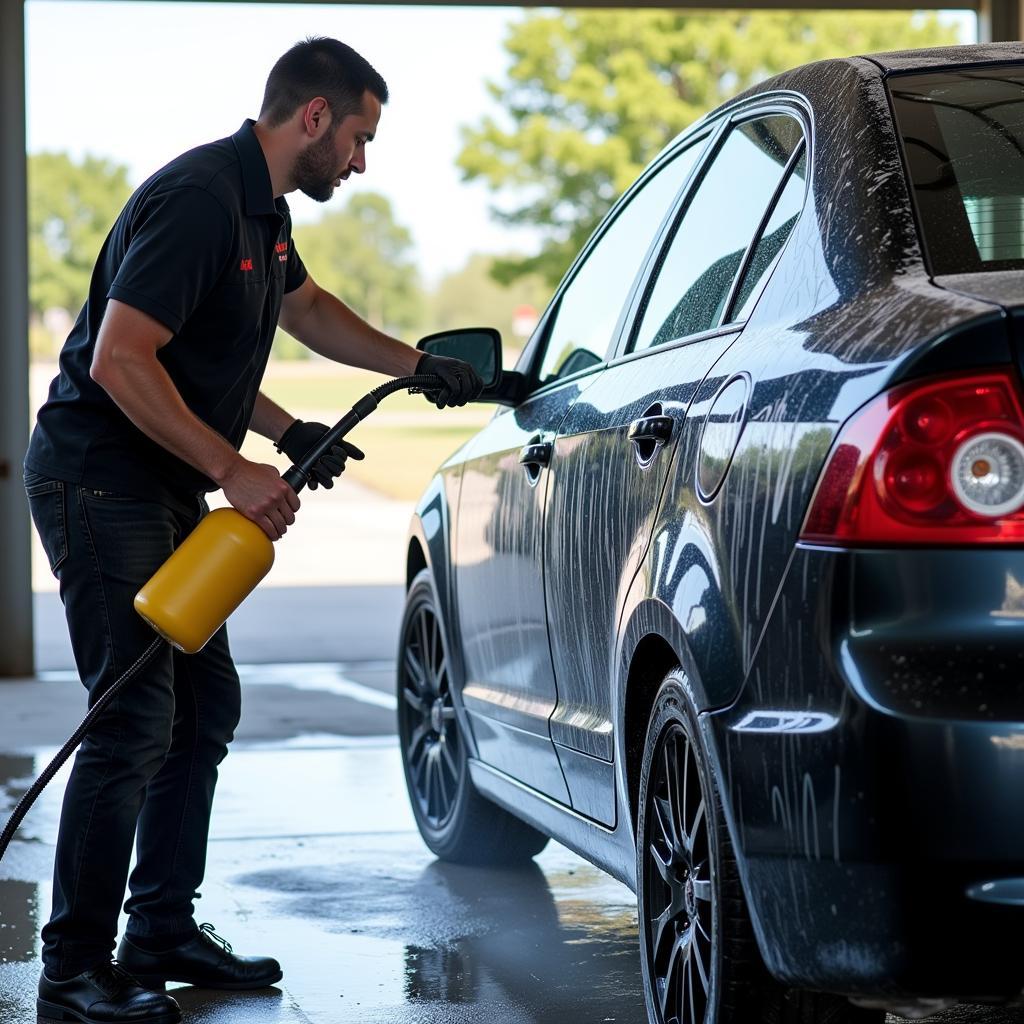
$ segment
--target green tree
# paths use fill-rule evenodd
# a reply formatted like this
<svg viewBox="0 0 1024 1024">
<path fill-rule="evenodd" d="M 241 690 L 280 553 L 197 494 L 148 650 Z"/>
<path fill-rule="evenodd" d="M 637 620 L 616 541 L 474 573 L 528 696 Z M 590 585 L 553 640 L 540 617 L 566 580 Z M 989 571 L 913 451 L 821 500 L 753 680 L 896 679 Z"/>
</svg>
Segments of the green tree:
<svg viewBox="0 0 1024 1024">
<path fill-rule="evenodd" d="M 492 210 L 501 222 L 539 227 L 543 237 L 541 251 L 532 258 L 498 262 L 494 272 L 505 281 L 536 271 L 555 284 L 605 212 L 657 152 L 684 127 L 731 96 L 773 74 L 808 61 L 846 54 L 955 43 L 955 28 L 942 26 L 934 16 L 899 12 L 731 12 L 706 16 L 672 11 L 573 11 L 531 13 L 509 26 L 504 45 L 512 62 L 505 83 L 489 83 L 490 92 L 504 110 L 504 118 L 485 116 L 478 126 L 464 128 L 459 164 L 466 180 L 484 180 L 493 191 L 511 193 L 511 204 Z"/>
<path fill-rule="evenodd" d="M 431 329 L 437 331 L 462 327 L 494 327 L 501 332 L 505 365 L 511 366 L 525 339 L 516 329 L 515 312 L 522 307 L 532 308 L 539 316 L 551 295 L 550 286 L 536 275 L 523 276 L 508 286 L 500 283 L 493 277 L 494 255 L 476 254 L 470 256 L 463 268 L 443 276 L 431 298 Z"/>
<path fill-rule="evenodd" d="M 28 160 L 30 293 L 30 308 L 37 318 L 54 306 L 76 315 L 86 299 L 93 265 L 106 236 L 131 192 L 127 168 L 106 159 L 88 156 L 76 163 L 67 153 L 43 153 L 30 155 Z"/>
<path fill-rule="evenodd" d="M 326 215 L 313 224 L 296 225 L 293 230 L 297 250 L 317 283 L 333 293 L 376 327 L 395 333 L 419 327 L 422 317 L 422 298 L 416 266 L 412 258 L 413 240 L 410 230 L 396 222 L 390 202 L 385 196 L 372 193 L 359 193 L 352 196 L 342 210 Z"/>
</svg>

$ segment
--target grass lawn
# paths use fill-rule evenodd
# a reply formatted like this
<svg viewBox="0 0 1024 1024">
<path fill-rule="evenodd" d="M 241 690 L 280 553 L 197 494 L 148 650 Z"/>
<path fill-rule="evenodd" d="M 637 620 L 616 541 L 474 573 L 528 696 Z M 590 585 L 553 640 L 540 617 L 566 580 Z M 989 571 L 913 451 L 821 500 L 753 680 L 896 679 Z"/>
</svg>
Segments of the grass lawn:
<svg viewBox="0 0 1024 1024">
<path fill-rule="evenodd" d="M 471 426 L 433 427 L 374 427 L 371 420 L 352 431 L 351 440 L 366 453 L 366 459 L 360 462 L 349 460 L 346 475 L 390 497 L 403 500 L 414 500 L 419 497 L 442 462 L 479 429 Z"/>
<path fill-rule="evenodd" d="M 260 388 L 273 400 L 289 411 L 305 409 L 338 409 L 338 417 L 369 391 L 390 379 L 383 375 L 357 370 L 338 371 L 330 365 L 307 363 L 301 365 L 305 373 L 292 371 L 286 374 L 275 371 L 274 363 L 270 365 Z M 381 407 L 393 412 L 409 411 L 423 412 L 431 409 L 423 395 L 399 392 L 385 399 Z"/>
<path fill-rule="evenodd" d="M 444 423 L 444 411 L 435 410 L 423 396 L 399 392 L 383 400 L 377 414 L 355 428 L 349 439 L 367 454 L 364 462 L 350 461 L 346 470 L 347 476 L 389 497 L 401 500 L 414 500 L 419 497 L 440 464 L 480 428 L 492 414 L 492 406 L 478 406 L 480 424 Z M 378 374 L 317 362 L 276 364 L 271 362 L 263 381 L 262 390 L 272 399 L 294 414 L 305 418 L 326 416 L 328 410 L 335 410 L 338 418 L 359 398 L 389 378 Z M 388 414 L 399 414 L 402 424 L 387 423 Z"/>
</svg>

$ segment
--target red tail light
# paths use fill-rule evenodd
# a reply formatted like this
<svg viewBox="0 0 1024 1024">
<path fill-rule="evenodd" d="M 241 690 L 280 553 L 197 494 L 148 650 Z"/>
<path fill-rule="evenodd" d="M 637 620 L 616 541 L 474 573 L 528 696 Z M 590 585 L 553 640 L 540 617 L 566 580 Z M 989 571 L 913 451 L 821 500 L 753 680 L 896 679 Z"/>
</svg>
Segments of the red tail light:
<svg viewBox="0 0 1024 1024">
<path fill-rule="evenodd" d="M 1013 380 L 1007 370 L 967 376 L 949 376 L 901 385 L 865 405 L 839 432 L 813 497 L 800 537 L 803 542 L 844 546 L 886 544 L 915 545 L 1024 543 L 1024 416 Z"/>
</svg>

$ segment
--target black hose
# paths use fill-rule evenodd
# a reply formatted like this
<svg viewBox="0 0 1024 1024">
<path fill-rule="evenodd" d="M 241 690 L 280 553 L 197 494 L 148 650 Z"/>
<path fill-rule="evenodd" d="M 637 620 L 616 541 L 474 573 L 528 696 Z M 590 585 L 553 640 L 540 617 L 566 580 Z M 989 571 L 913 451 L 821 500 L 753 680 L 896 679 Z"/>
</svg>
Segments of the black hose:
<svg viewBox="0 0 1024 1024">
<path fill-rule="evenodd" d="M 305 453 L 300 461 L 281 475 L 297 493 L 306 485 L 313 466 L 342 438 L 376 409 L 380 400 L 400 390 L 421 391 L 442 387 L 445 382 L 436 374 L 417 374 L 393 379 L 382 384 L 357 401 L 349 412 L 327 431 L 317 443 Z"/>
<path fill-rule="evenodd" d="M 158 636 L 130 667 L 99 697 L 79 726 L 20 800 L 0 834 L 0 861 L 4 855 L 22 821 L 37 798 L 78 746 L 93 724 L 124 687 L 155 655 L 167 641 Z M 443 386 L 441 377 L 430 374 L 396 378 L 377 387 L 357 402 L 351 411 L 336 424 L 313 449 L 308 452 L 297 466 L 292 466 L 283 476 L 296 491 L 306 483 L 310 469 L 330 447 L 376 408 L 380 400 L 400 390 L 424 390 Z"/>
<path fill-rule="evenodd" d="M 79 726 L 20 800 L 0 834 L 0 859 L 1 861 L 14 835 L 31 806 L 81 742 L 95 721 L 128 683 L 155 655 L 167 642 L 160 637 L 156 637 L 150 645 L 128 669 L 99 697 Z"/>
</svg>

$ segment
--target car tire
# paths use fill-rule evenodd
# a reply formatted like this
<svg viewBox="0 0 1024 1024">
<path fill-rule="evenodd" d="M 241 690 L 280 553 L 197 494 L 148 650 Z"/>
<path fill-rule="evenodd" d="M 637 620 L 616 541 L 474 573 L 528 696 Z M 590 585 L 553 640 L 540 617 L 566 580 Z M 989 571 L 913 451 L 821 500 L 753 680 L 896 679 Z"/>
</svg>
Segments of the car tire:
<svg viewBox="0 0 1024 1024">
<path fill-rule="evenodd" d="M 674 669 L 663 679 L 648 722 L 640 777 L 637 836 L 637 892 L 642 975 L 649 1022 L 660 1024 L 884 1024 L 884 1012 L 857 1008 L 841 997 L 784 988 L 767 973 L 756 944 L 719 795 L 710 768 L 687 678 L 681 669 Z"/>
<path fill-rule="evenodd" d="M 549 838 L 477 793 L 469 774 L 467 746 L 455 708 L 448 640 L 438 611 L 431 574 L 426 568 L 417 574 L 408 592 L 401 626 L 397 674 L 398 730 L 407 790 L 419 832 L 428 848 L 443 861 L 474 865 L 514 865 L 526 863 L 546 846 Z"/>
</svg>

